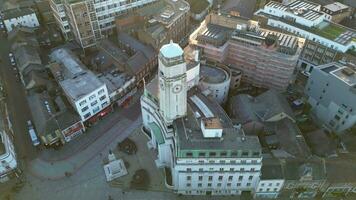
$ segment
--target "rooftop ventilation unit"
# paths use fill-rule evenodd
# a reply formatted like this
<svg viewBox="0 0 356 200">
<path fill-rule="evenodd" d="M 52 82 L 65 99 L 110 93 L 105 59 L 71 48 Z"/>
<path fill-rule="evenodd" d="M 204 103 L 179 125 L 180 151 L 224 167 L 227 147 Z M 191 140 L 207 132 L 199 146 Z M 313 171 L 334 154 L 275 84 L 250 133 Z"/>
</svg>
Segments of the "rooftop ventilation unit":
<svg viewBox="0 0 356 200">
<path fill-rule="evenodd" d="M 342 68 L 342 73 L 347 76 L 351 76 L 352 75 L 356 72 L 355 71 L 348 67 L 347 67 L 343 69 Z"/>
</svg>

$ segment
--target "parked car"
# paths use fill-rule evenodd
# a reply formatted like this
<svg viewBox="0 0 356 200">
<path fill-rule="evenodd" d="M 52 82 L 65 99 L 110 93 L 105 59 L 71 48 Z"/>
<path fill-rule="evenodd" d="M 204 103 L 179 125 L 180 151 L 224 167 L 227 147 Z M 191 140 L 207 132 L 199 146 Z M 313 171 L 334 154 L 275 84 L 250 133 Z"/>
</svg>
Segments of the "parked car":
<svg viewBox="0 0 356 200">
<path fill-rule="evenodd" d="M 28 133 L 29 135 L 32 143 L 34 147 L 35 146 L 37 146 L 41 143 L 40 142 L 38 138 L 34 128 L 32 124 L 31 120 L 29 120 L 27 121 Z"/>
<path fill-rule="evenodd" d="M 16 65 L 15 58 L 13 54 L 13 53 L 10 52 L 9 54 L 9 58 L 12 66 L 15 66 Z"/>
</svg>

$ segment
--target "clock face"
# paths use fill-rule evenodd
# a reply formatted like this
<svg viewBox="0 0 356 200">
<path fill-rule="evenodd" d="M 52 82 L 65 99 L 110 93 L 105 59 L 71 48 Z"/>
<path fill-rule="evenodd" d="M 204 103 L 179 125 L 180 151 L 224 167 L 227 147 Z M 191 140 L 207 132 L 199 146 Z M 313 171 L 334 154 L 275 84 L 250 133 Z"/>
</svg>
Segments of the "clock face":
<svg viewBox="0 0 356 200">
<path fill-rule="evenodd" d="M 182 91 L 182 85 L 178 84 L 174 86 L 172 90 L 173 90 L 174 93 L 178 93 Z"/>
</svg>

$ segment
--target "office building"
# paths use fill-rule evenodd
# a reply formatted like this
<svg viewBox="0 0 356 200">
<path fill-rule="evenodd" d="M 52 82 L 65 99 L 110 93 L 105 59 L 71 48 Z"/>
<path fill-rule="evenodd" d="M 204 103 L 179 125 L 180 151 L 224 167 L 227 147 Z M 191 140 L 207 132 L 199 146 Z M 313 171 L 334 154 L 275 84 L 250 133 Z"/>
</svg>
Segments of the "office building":
<svg viewBox="0 0 356 200">
<path fill-rule="evenodd" d="M 64 35 L 68 38 L 73 38 L 83 49 L 95 46 L 97 41 L 108 35 L 112 34 L 115 26 L 115 18 L 126 13 L 131 10 L 136 9 L 156 0 L 141 0 L 131 1 L 109 0 L 105 1 L 89 0 L 65 0 L 61 1 L 57 0 L 51 0 L 51 6 L 58 25 L 61 29 Z"/>
<path fill-rule="evenodd" d="M 19 26 L 35 28 L 39 27 L 39 22 L 34 10 L 33 10 L 29 8 L 13 8 L 15 9 L 11 9 L 3 11 L 2 12 L 3 18 L 2 16 L 3 23 L 8 33 L 9 32 L 14 28 L 14 27 Z"/>
<path fill-rule="evenodd" d="M 77 57 L 68 49 L 64 48 L 60 48 L 54 50 L 50 55 L 52 62 L 49 66 L 50 70 L 66 96 L 69 102 L 80 116 L 82 121 L 85 122 L 89 120 L 89 122 L 94 122 L 111 111 L 110 101 L 107 87 L 94 73 L 87 69 Z"/>
<path fill-rule="evenodd" d="M 260 172 L 262 163 L 261 148 L 257 136 L 245 136 L 242 129 L 233 125 L 230 119 L 219 104 L 214 100 L 205 96 L 195 87 L 189 90 L 187 84 L 186 63 L 183 57 L 183 51 L 176 43 L 169 43 L 162 47 L 159 54 L 159 62 L 158 77 L 146 85 L 144 93 L 141 99 L 141 104 L 144 132 L 149 138 L 148 147 L 157 151 L 157 158 L 155 162 L 157 167 L 164 168 L 166 176 L 165 185 L 177 193 L 187 195 L 226 195 L 239 194 L 243 192 L 254 193 L 260 177 Z"/>
<path fill-rule="evenodd" d="M 328 21 L 327 13 L 321 12 L 321 5 L 307 1 L 298 0 L 286 5 L 273 1 L 268 3 L 261 9 L 256 12 L 256 14 L 267 19 L 267 25 L 295 34 L 306 39 L 314 41 L 343 53 L 356 47 L 356 31 L 338 24 Z"/>
<path fill-rule="evenodd" d="M 242 81 L 257 87 L 271 88 L 279 90 L 285 90 L 290 83 L 293 82 L 293 73 L 305 39 L 282 33 L 260 28 L 258 22 L 242 18 L 221 13 L 211 13 L 206 18 L 199 28 L 192 33 L 190 37 L 190 44 L 202 50 L 202 56 L 207 59 L 226 64 L 234 71 L 242 71 Z"/>
<path fill-rule="evenodd" d="M 321 124 L 326 128 L 332 131 L 339 133 L 352 127 L 356 124 L 356 100 L 355 102 L 356 94 L 356 66 L 352 64 L 334 62 L 327 64 L 314 67 L 314 69 L 309 77 L 305 90 L 305 94 L 307 95 L 309 104 L 312 106 L 312 112 Z"/>
</svg>

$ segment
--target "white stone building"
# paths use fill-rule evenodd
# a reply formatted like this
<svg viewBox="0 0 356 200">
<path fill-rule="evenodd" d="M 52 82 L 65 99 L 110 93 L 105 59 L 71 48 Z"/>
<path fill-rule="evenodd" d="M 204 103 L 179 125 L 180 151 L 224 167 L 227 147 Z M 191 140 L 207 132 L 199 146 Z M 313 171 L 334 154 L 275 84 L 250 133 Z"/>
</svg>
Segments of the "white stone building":
<svg viewBox="0 0 356 200">
<path fill-rule="evenodd" d="M 356 48 L 356 32 L 353 30 L 335 23 L 329 22 L 328 16 L 323 12 L 321 12 L 321 5 L 306 1 L 297 0 L 286 5 L 278 2 L 272 1 L 268 3 L 261 9 L 256 12 L 257 15 L 267 17 L 267 25 L 290 32 L 307 39 L 314 41 L 343 53 L 351 49 Z"/>
<path fill-rule="evenodd" d="M 4 23 L 5 29 L 6 27 L 7 32 L 10 32 L 13 28 L 17 26 L 21 26 L 35 28 L 40 26 L 38 19 L 33 9 L 27 8 L 16 8 L 14 9 L 13 9 L 2 11 L 3 17 L 2 19 Z"/>
<path fill-rule="evenodd" d="M 334 63 L 336 62 L 315 67 L 314 69 L 309 77 L 305 90 L 305 94 L 307 95 L 309 104 L 312 106 L 312 112 L 323 125 L 327 128 L 338 133 L 350 128 L 356 124 L 356 66 L 351 64 L 341 63 Z"/>
<path fill-rule="evenodd" d="M 8 135 L 2 130 L 0 130 L 0 178 L 0 182 L 4 182 L 4 181 L 8 180 L 8 175 L 13 172 L 17 169 L 17 163 L 15 150 L 12 142 Z"/>
<path fill-rule="evenodd" d="M 92 119 L 96 122 L 97 117 L 101 117 L 111 110 L 110 104 L 110 100 L 107 87 L 100 79 L 84 66 L 78 58 L 68 49 L 61 48 L 53 51 L 50 55 L 52 61 L 55 61 L 50 66 L 50 70 L 55 77 L 65 94 L 71 104 L 80 116 L 83 122 Z"/>
<path fill-rule="evenodd" d="M 257 137 L 244 135 L 241 129 L 234 127 L 230 119 L 216 101 L 205 96 L 195 87 L 188 91 L 186 79 L 186 64 L 183 57 L 183 51 L 177 44 L 171 43 L 162 47 L 159 54 L 159 68 L 158 77 L 145 86 L 145 90 L 141 100 L 141 106 L 143 122 L 143 130 L 149 138 L 148 147 L 157 151 L 156 167 L 165 168 L 166 178 L 166 186 L 178 194 L 197 195 L 225 195 L 240 194 L 244 191 L 254 193 L 260 178 L 260 172 L 262 163 L 261 148 Z"/>
</svg>

